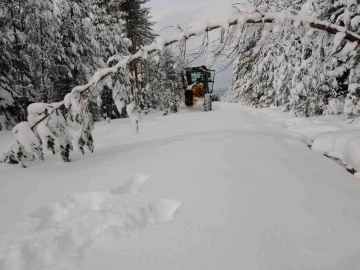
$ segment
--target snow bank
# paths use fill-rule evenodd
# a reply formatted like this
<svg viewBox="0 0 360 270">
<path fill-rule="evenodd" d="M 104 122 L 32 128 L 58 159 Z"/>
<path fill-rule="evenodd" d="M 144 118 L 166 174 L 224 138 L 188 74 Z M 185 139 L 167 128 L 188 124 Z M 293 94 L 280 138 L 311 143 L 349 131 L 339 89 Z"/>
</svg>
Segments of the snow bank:
<svg viewBox="0 0 360 270">
<path fill-rule="evenodd" d="M 311 150 L 340 160 L 350 169 L 354 169 L 360 172 L 360 120 L 356 120 L 350 124 L 345 123 L 346 116 L 342 115 L 327 115 L 310 118 L 296 118 L 281 112 L 279 108 L 269 108 L 260 110 L 272 119 L 276 119 L 281 122 L 284 127 L 287 128 L 287 134 L 303 142 L 309 146 L 311 145 Z M 338 110 L 338 101 L 334 98 L 331 111 L 334 113 Z M 355 175 L 359 177 L 360 175 Z"/>
<path fill-rule="evenodd" d="M 341 160 L 350 168 L 355 170 L 360 171 L 360 128 L 355 130 L 345 130 L 340 131 L 328 132 L 321 134 L 317 136 L 312 146 L 312 150 L 318 152 L 322 153 Z"/>
<path fill-rule="evenodd" d="M 312 141 L 306 136 L 300 133 L 295 132 L 291 131 L 286 132 L 291 136 L 295 138 L 309 146 L 310 145 L 312 144 Z"/>
<path fill-rule="evenodd" d="M 294 132 L 301 134 L 313 141 L 317 135 L 318 135 L 325 132 L 342 130 L 340 129 L 342 128 L 338 126 L 333 124 L 321 123 L 316 123 L 312 124 L 307 124 L 289 128 L 288 130 Z"/>
</svg>

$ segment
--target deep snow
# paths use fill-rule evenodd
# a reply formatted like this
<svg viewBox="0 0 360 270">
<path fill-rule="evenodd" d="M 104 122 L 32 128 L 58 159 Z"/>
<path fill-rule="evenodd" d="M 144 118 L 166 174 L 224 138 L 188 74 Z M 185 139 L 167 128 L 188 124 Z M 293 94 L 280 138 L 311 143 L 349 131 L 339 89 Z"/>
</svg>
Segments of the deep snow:
<svg viewBox="0 0 360 270">
<path fill-rule="evenodd" d="M 328 115 L 309 118 L 297 118 L 290 116 L 292 115 L 282 113 L 279 108 L 267 108 L 259 111 L 270 117 L 272 121 L 280 122 L 287 130 L 288 134 L 302 141 L 309 146 L 310 146 L 313 151 L 321 153 L 333 158 L 337 159 L 340 164 L 345 165 L 347 169 L 356 171 L 355 176 L 360 179 L 360 119 L 358 118 L 349 122 L 344 114 L 338 115 Z"/>
<path fill-rule="evenodd" d="M 82 156 L 76 152 L 71 163 L 65 163 L 47 153 L 44 162 L 27 163 L 27 169 L 0 163 L 0 269 L 47 269 L 188 269 L 360 269 L 360 182 L 340 166 L 318 153 L 310 151 L 305 143 L 311 139 L 303 134 L 295 133 L 300 121 L 309 121 L 285 116 L 274 110 L 257 110 L 232 104 L 216 103 L 213 112 L 203 112 L 201 108 L 182 109 L 180 113 L 163 116 L 159 114 L 144 116 L 140 124 L 140 134 L 135 134 L 129 119 L 98 123 L 94 132 L 95 153 Z M 0 152 L 4 151 L 11 139 L 10 132 L 0 132 Z"/>
</svg>

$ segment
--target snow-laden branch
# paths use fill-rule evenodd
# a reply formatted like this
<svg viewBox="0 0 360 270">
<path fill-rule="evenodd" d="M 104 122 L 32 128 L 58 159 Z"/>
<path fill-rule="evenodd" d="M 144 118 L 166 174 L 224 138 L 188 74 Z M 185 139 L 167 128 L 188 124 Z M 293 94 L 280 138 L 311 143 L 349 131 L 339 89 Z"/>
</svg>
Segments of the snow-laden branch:
<svg viewBox="0 0 360 270">
<path fill-rule="evenodd" d="M 151 44 L 142 48 L 136 53 L 130 56 L 122 57 L 114 66 L 98 70 L 92 77 L 86 85 L 78 86 L 72 89 L 70 93 L 66 95 L 65 100 L 54 105 L 48 104 L 42 104 L 33 108 L 28 108 L 29 113 L 28 122 L 24 122 L 17 125 L 13 131 L 15 138 L 8 151 L 5 155 L 5 162 L 17 162 L 23 165 L 22 158 L 33 157 L 35 152 L 42 159 L 42 147 L 36 138 L 44 135 L 41 141 L 50 150 L 54 153 L 60 152 L 64 161 L 69 161 L 68 153 L 72 148 L 70 133 L 67 130 L 67 126 L 71 126 L 78 130 L 76 137 L 78 147 L 83 153 L 85 144 L 92 151 L 94 150 L 91 132 L 93 128 L 92 120 L 88 112 L 87 105 L 88 100 L 84 96 L 86 91 L 92 92 L 100 81 L 124 68 L 133 61 L 137 59 L 147 59 L 148 55 L 155 52 L 160 51 L 165 47 L 179 42 L 183 42 L 193 37 L 198 36 L 217 29 L 229 30 L 233 26 L 241 26 L 245 24 L 287 24 L 296 27 L 308 27 L 328 32 L 336 35 L 335 39 L 339 42 L 343 39 L 350 41 L 356 44 L 360 44 L 360 36 L 353 32 L 349 31 L 344 27 L 315 19 L 303 13 L 292 11 L 287 12 L 267 13 L 260 12 L 254 7 L 246 8 L 246 12 L 241 11 L 237 14 L 230 17 L 222 24 L 218 24 L 207 22 L 195 24 L 185 30 L 181 30 L 170 38 L 164 39 L 159 37 Z M 69 116 L 70 118 L 69 123 L 65 123 L 65 119 L 57 112 L 59 107 L 65 105 L 70 111 Z M 132 111 L 136 104 L 132 104 L 129 108 L 130 117 L 134 118 L 132 122 L 138 123 L 138 119 Z M 118 57 L 114 56 L 108 60 L 108 63 L 117 60 Z M 54 147 L 54 142 L 58 147 Z"/>
<path fill-rule="evenodd" d="M 105 68 L 96 72 L 90 81 L 85 85 L 76 87 L 71 91 L 80 91 L 80 92 L 88 90 L 110 74 L 118 72 L 119 69 L 124 67 L 134 60 L 141 58 L 146 59 L 149 54 L 157 51 L 161 51 L 164 47 L 169 46 L 175 43 L 195 37 L 217 29 L 223 29 L 228 30 L 231 26 L 247 24 L 270 23 L 279 24 L 283 24 L 287 22 L 295 27 L 303 26 L 325 31 L 332 34 L 344 33 L 344 39 L 354 42 L 360 43 L 360 36 L 357 34 L 348 30 L 347 28 L 324 21 L 318 20 L 306 14 L 300 12 L 290 11 L 286 12 L 266 13 L 256 11 L 250 14 L 248 13 L 243 13 L 238 16 L 232 16 L 232 18 L 228 18 L 224 24 L 213 24 L 210 22 L 199 23 L 185 30 L 183 30 L 171 37 L 166 39 L 159 37 L 151 44 L 142 48 L 135 54 L 119 61 L 116 65 L 110 68 Z M 108 62 L 114 59 L 112 57 Z"/>
<path fill-rule="evenodd" d="M 303 26 L 325 31 L 334 34 L 342 33 L 344 39 L 360 44 L 360 36 L 344 27 L 327 22 L 315 19 L 305 14 L 292 11 L 288 12 L 262 13 L 256 11 L 251 14 L 244 13 L 236 18 L 230 18 L 223 24 L 212 24 L 209 22 L 200 23 L 180 32 L 170 38 L 164 39 L 160 37 L 156 39 L 153 43 L 140 49 L 136 54 L 125 57 L 112 67 L 108 68 L 104 68 L 97 71 L 86 85 L 78 86 L 72 89 L 72 92 L 82 92 L 94 89 L 98 82 L 104 79 L 108 76 L 119 71 L 119 69 L 126 67 L 131 62 L 140 58 L 146 59 L 148 55 L 157 51 L 161 51 L 163 48 L 183 40 L 187 40 L 193 37 L 204 34 L 211 31 L 219 29 L 228 29 L 232 26 L 239 25 L 248 24 L 269 23 L 282 24 L 286 22 L 292 23 L 296 27 Z M 114 56 L 107 61 L 109 62 L 115 58 Z M 64 105 L 62 101 L 59 105 Z"/>
</svg>

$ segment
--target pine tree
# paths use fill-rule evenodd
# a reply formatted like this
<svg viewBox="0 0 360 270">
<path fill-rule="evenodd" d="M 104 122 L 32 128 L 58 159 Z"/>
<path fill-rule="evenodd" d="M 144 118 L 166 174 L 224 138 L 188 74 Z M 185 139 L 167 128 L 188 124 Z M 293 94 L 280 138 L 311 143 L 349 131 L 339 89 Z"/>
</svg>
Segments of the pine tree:
<svg viewBox="0 0 360 270">
<path fill-rule="evenodd" d="M 89 18 L 91 3 L 89 0 L 84 0 L 68 1 L 64 0 L 58 4 L 58 13 L 61 23 L 59 30 L 59 35 L 57 39 L 61 45 L 61 50 L 58 51 L 54 59 L 57 67 L 58 76 L 54 78 L 54 87 L 56 99 L 61 100 L 74 86 L 85 84 L 97 67 L 93 58 L 95 51 L 91 43 L 91 29 L 93 26 Z"/>
<path fill-rule="evenodd" d="M 146 86 L 140 90 L 140 108 L 148 112 L 150 108 L 160 110 L 168 110 L 172 104 L 172 111 L 177 111 L 177 104 L 181 98 L 183 90 L 182 88 L 181 71 L 177 64 L 173 54 L 169 48 L 165 48 L 159 57 L 159 61 L 156 61 L 150 58 L 147 64 L 147 72 L 141 79 Z"/>
<path fill-rule="evenodd" d="M 269 29 L 264 26 L 237 26 L 236 33 L 229 33 L 229 37 L 236 37 L 234 38 L 240 42 L 237 45 L 237 58 L 234 62 L 233 77 L 233 82 L 226 94 L 226 100 L 230 101 L 241 102 L 250 105 L 259 105 L 259 100 L 264 94 L 264 89 L 254 89 L 261 83 L 266 83 L 267 77 L 265 65 L 258 65 L 267 55 L 265 51 L 268 47 L 265 45 L 269 43 L 267 39 Z M 275 11 L 276 8 L 271 1 L 263 0 L 255 0 L 251 2 L 260 12 Z M 255 73 L 257 69 L 262 73 Z"/>
<path fill-rule="evenodd" d="M 26 1 L 22 0 L 5 0 L 0 2 L 0 83 L 0 121 L 1 129 L 9 129 L 13 127 L 15 123 L 22 121 L 26 119 L 26 108 L 28 101 L 27 84 L 29 80 L 27 72 L 28 68 L 28 62 L 26 61 L 25 48 L 27 41 L 27 37 L 25 29 L 25 23 L 23 14 Z"/>
<path fill-rule="evenodd" d="M 334 43 L 332 53 L 332 60 L 329 65 L 327 65 L 328 70 L 327 75 L 330 77 L 335 78 L 334 84 L 336 84 L 336 97 L 341 103 L 344 99 L 345 105 L 344 109 L 349 118 L 352 118 L 356 115 L 360 115 L 360 112 L 358 108 L 360 101 L 360 96 L 357 89 L 357 84 L 360 78 L 359 67 L 360 69 L 360 63 L 359 52 L 356 52 L 357 43 L 350 42 L 339 39 L 340 42 Z M 338 0 L 333 3 L 332 8 L 333 12 L 330 17 L 331 21 L 359 34 L 360 32 L 360 4 L 356 1 L 342 1 Z"/>
<path fill-rule="evenodd" d="M 256 29 L 250 34 L 245 33 L 241 27 L 238 31 L 237 36 L 241 42 L 238 46 L 239 46 L 238 55 L 242 55 L 242 57 L 238 57 L 233 63 L 234 67 L 233 72 L 233 82 L 226 94 L 227 101 L 242 102 L 249 105 L 252 104 L 253 96 L 253 91 L 252 89 L 253 85 L 252 78 L 253 80 L 252 74 L 253 68 L 257 61 L 257 56 L 254 51 L 257 43 L 261 36 L 259 29 Z"/>
<path fill-rule="evenodd" d="M 5 5 L 0 5 L 0 51 L 2 52 L 0 55 L 0 130 L 7 129 L 11 128 L 15 124 L 16 120 L 16 112 L 12 109 L 15 102 L 11 94 L 14 91 L 11 87 L 10 75 L 11 69 L 11 61 L 12 57 L 10 49 L 11 43 L 7 34 L 10 26 L 8 22 L 7 24 L 7 19 L 5 11 Z"/>
<path fill-rule="evenodd" d="M 118 6 L 123 13 L 122 18 L 124 21 L 126 34 L 131 42 L 130 53 L 134 54 L 143 46 L 150 44 L 154 39 L 155 36 L 151 27 L 155 24 L 151 20 L 150 12 L 150 8 L 144 5 L 150 0 L 122 0 L 121 4 Z M 130 66 L 131 71 L 135 80 L 135 87 L 138 89 L 146 87 L 144 83 L 140 84 L 139 79 L 139 74 L 145 73 L 144 68 L 145 70 L 144 64 L 135 60 Z"/>
<path fill-rule="evenodd" d="M 309 116 L 326 113 L 338 113 L 344 109 L 337 108 L 345 102 L 345 111 L 351 116 L 359 114 L 356 108 L 359 101 L 356 86 L 360 75 L 358 71 L 359 65 L 359 58 L 356 49 L 357 43 L 343 40 L 343 34 L 339 33 L 333 38 L 326 32 L 309 29 L 305 27 L 297 27 L 278 25 L 265 34 L 260 31 L 247 33 L 241 40 L 238 60 L 235 62 L 233 83 L 226 95 L 228 100 L 259 106 L 268 106 L 272 104 L 279 106 L 283 106 L 284 110 L 292 111 L 297 116 Z M 355 1 L 310 0 L 306 1 L 268 1 L 254 0 L 253 3 L 261 8 L 266 8 L 273 11 L 288 9 L 295 13 L 300 10 L 316 18 L 344 26 L 351 31 L 359 31 L 360 21 L 360 5 Z M 271 40 L 266 45 L 263 40 Z M 265 24 L 262 31 L 266 30 Z"/>
<path fill-rule="evenodd" d="M 129 41 L 125 34 L 125 27 L 123 19 L 122 20 L 123 13 L 120 8 L 122 1 L 96 0 L 93 9 L 93 15 L 91 19 L 93 27 L 91 29 L 91 42 L 95 50 L 95 64 L 97 68 L 101 68 L 111 66 L 117 62 L 115 61 L 107 62 L 109 58 L 114 56 L 119 57 L 124 57 L 130 54 L 129 49 Z M 119 73 L 108 78 L 105 84 L 104 83 L 97 85 L 97 93 L 100 99 L 104 98 L 106 100 L 101 100 L 101 118 L 106 114 L 106 117 L 112 118 L 125 117 L 124 108 L 119 109 L 114 105 L 118 105 L 123 102 L 130 103 L 130 100 L 120 100 L 119 93 L 124 89 L 117 89 L 119 82 L 124 83 L 124 87 L 127 89 L 132 85 L 130 73 L 121 70 Z M 110 101 L 112 97 L 114 101 Z M 120 103 L 116 101 L 116 99 L 120 101 Z M 128 95 L 129 91 L 125 94 Z"/>
<path fill-rule="evenodd" d="M 56 96 L 54 96 L 53 85 L 53 78 L 57 76 L 57 70 L 54 59 L 61 49 L 58 38 L 60 36 L 58 32 L 59 28 L 59 20 L 56 13 L 54 11 L 53 1 L 49 0 L 40 1 L 30 0 L 26 2 L 24 9 L 24 14 L 25 30 L 27 34 L 27 41 L 26 52 L 29 63 L 29 75 L 31 82 L 27 87 L 33 95 L 33 99 L 39 101 L 47 102 L 55 101 Z"/>
</svg>

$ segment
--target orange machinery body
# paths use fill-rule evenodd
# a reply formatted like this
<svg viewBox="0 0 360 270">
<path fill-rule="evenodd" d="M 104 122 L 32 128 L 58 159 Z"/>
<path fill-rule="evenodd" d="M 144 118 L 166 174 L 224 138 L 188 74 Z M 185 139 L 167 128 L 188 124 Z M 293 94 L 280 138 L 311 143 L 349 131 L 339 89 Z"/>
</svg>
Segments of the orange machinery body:
<svg viewBox="0 0 360 270">
<path fill-rule="evenodd" d="M 200 83 L 198 84 L 194 84 L 196 85 L 192 86 L 193 96 L 197 98 L 204 98 L 205 94 L 204 87 L 205 89 L 204 84 Z"/>
</svg>

